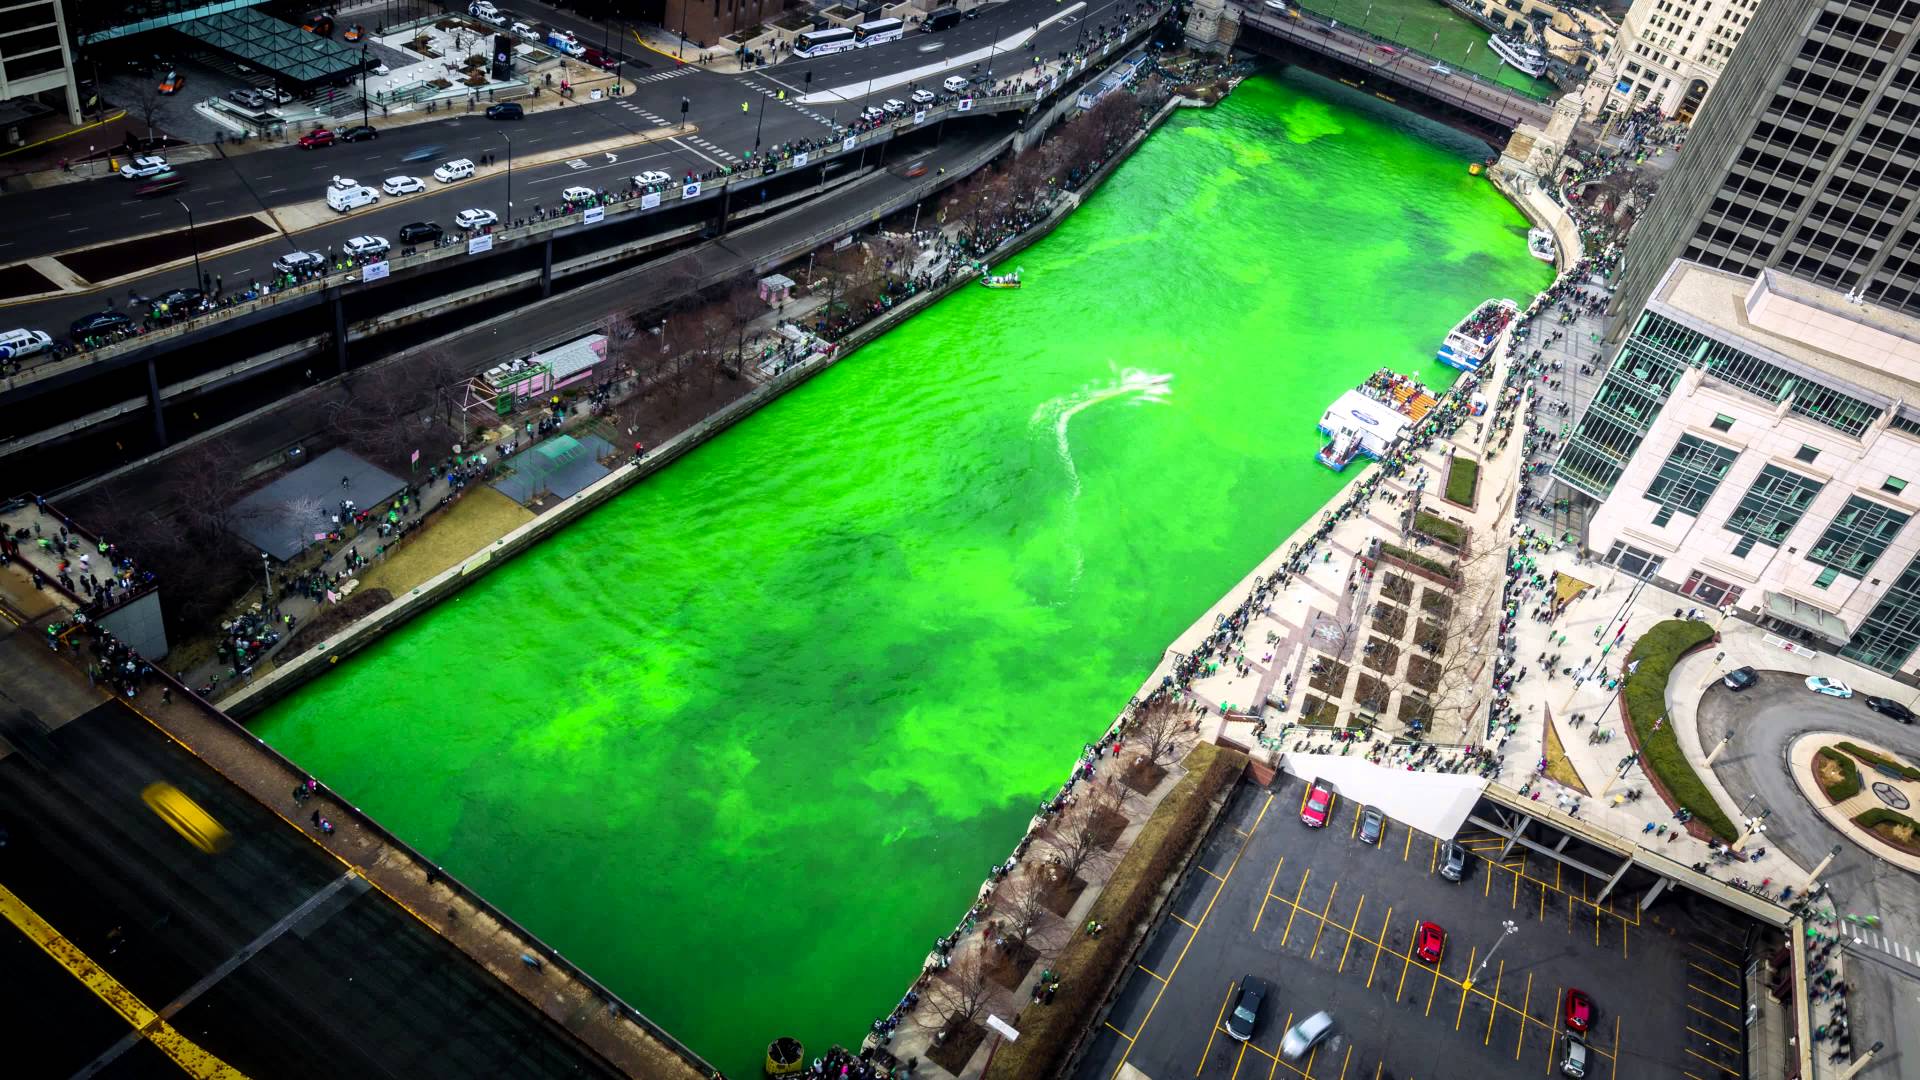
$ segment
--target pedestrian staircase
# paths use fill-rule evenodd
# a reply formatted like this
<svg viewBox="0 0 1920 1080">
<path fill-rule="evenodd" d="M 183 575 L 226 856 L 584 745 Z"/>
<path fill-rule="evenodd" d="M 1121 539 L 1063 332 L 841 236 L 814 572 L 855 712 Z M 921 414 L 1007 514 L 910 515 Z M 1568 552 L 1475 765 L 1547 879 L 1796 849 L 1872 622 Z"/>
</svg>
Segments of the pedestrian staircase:
<svg viewBox="0 0 1920 1080">
<path fill-rule="evenodd" d="M 1431 394 L 1412 386 L 1403 384 L 1394 388 L 1392 395 L 1395 406 L 1417 423 L 1437 404 L 1437 399 Z"/>
</svg>

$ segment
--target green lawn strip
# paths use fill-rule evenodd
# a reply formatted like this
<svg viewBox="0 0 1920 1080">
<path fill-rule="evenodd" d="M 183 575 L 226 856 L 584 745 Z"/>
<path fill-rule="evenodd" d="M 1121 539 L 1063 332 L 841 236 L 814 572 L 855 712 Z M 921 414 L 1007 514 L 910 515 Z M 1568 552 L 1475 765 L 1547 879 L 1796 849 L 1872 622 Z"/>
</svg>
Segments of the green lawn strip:
<svg viewBox="0 0 1920 1080">
<path fill-rule="evenodd" d="M 1920 823 L 1905 815 L 1887 808 L 1871 808 L 1854 817 L 1853 823 L 1872 832 L 1880 840 L 1899 850 L 1911 854 L 1920 855 L 1920 840 L 1915 840 L 1916 834 L 1920 834 Z M 1900 830 L 1905 830 L 1906 838 L 1894 834 Z"/>
<path fill-rule="evenodd" d="M 1885 767 L 1907 780 L 1920 781 L 1920 770 L 1870 750 L 1858 746 L 1850 742 L 1842 741 L 1836 745 L 1848 753 L 1872 766 Z"/>
<path fill-rule="evenodd" d="M 1472 504 L 1479 467 L 1476 461 L 1456 455 L 1450 461 L 1445 494 L 1446 499 L 1459 504 L 1469 506 Z"/>
<path fill-rule="evenodd" d="M 1634 671 L 1627 678 L 1623 696 L 1640 750 L 1642 768 L 1652 774 L 1673 798 L 1714 834 L 1729 842 L 1737 837 L 1738 831 L 1684 755 L 1670 722 L 1655 726 L 1665 714 L 1665 691 L 1673 665 L 1689 650 L 1713 638 L 1712 626 L 1697 620 L 1667 620 L 1655 625 L 1637 639 L 1627 661 Z"/>
<path fill-rule="evenodd" d="M 1433 572 L 1451 581 L 1455 578 L 1454 564 L 1434 559 L 1395 545 L 1383 543 L 1379 546 L 1381 554 Z"/>
<path fill-rule="evenodd" d="M 1413 526 L 1414 530 L 1456 548 L 1464 543 L 1466 535 L 1464 527 L 1425 511 L 1421 511 L 1416 514 Z"/>
<path fill-rule="evenodd" d="M 1861 778 L 1857 767 L 1849 756 L 1831 747 L 1821 747 L 1817 753 L 1818 758 L 1831 762 L 1844 773 L 1843 778 L 1829 786 L 1822 781 L 1822 789 L 1831 801 L 1839 803 L 1857 794 L 1862 788 Z M 1816 771 L 1817 782 L 1819 777 Z"/>
<path fill-rule="evenodd" d="M 1016 1025 L 1022 1038 L 999 1046 L 985 1080 L 1013 1080 L 1054 1075 L 1082 1029 L 1089 1024 L 1105 990 L 1127 960 L 1138 923 L 1147 918 L 1164 882 L 1184 859 L 1216 796 L 1240 776 L 1248 760 L 1245 755 L 1203 742 L 1183 762 L 1188 771 L 1141 829 L 1091 908 L 1089 917 L 1104 925 L 1103 933 L 1090 937 L 1076 929 L 1071 940 L 1054 959 L 1044 962 L 1060 979 L 1062 993 L 1053 1006 L 1031 1004 L 1023 1009 Z"/>
</svg>

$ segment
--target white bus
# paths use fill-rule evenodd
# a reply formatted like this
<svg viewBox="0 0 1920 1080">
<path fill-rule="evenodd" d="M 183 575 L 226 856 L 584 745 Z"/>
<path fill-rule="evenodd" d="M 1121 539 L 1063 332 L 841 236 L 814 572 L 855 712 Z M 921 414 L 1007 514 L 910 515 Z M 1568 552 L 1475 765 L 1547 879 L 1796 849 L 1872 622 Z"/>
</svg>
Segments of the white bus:
<svg viewBox="0 0 1920 1080">
<path fill-rule="evenodd" d="M 887 18 L 859 25 L 854 32 L 856 41 L 861 48 L 901 39 L 904 32 L 903 21 L 897 18 Z"/>
<path fill-rule="evenodd" d="M 812 57 L 821 56 L 848 49 L 855 48 L 858 44 L 855 31 L 841 27 L 805 31 L 797 36 L 793 55 L 801 57 Z"/>
</svg>

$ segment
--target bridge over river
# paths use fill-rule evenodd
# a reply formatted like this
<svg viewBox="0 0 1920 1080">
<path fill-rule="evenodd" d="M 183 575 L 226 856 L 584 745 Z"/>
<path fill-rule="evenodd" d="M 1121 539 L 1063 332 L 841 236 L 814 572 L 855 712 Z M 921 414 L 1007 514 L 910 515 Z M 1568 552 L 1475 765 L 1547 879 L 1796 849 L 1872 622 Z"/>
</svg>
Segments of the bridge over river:
<svg viewBox="0 0 1920 1080">
<path fill-rule="evenodd" d="M 1195 32 L 1210 18 L 1218 19 L 1218 39 L 1245 50 L 1286 59 L 1303 51 L 1334 60 L 1363 76 L 1356 84 L 1392 101 L 1397 91 L 1415 94 L 1470 118 L 1481 128 L 1509 131 L 1523 123 L 1545 130 L 1553 111 L 1553 105 L 1432 56 L 1310 10 L 1291 6 L 1285 13 L 1261 5 L 1201 4 L 1197 6 L 1189 23 L 1189 36 L 1204 39 L 1210 35 Z M 1229 24 L 1237 24 L 1237 35 Z"/>
</svg>

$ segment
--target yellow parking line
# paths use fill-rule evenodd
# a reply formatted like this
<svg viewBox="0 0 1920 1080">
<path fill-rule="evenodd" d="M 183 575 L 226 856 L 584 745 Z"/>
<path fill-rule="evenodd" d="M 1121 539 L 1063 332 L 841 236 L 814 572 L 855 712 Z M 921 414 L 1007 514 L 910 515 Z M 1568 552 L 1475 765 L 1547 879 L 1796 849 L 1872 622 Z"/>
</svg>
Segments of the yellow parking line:
<svg viewBox="0 0 1920 1080">
<path fill-rule="evenodd" d="M 1244 1061 L 1244 1057 L 1249 1044 L 1243 1041 L 1240 1045 L 1240 1052 L 1236 1059 L 1233 1071 L 1231 1075 L 1232 1080 L 1237 1080 L 1238 1073 Z M 1198 1076 L 1198 1068 L 1195 1075 Z"/>
<path fill-rule="evenodd" d="M 1384 941 L 1393 911 L 1392 905 L 1390 905 L 1384 918 L 1379 942 L 1373 942 L 1376 946 L 1376 954 L 1367 978 L 1366 987 L 1370 989 L 1381 955 L 1384 950 Z"/>
<path fill-rule="evenodd" d="M 1271 896 L 1274 883 L 1277 882 L 1277 876 L 1285 860 L 1283 855 L 1276 864 L 1265 895 L 1256 914 L 1256 919 L 1251 930 L 1257 933 L 1267 901 Z"/>
<path fill-rule="evenodd" d="M 1225 1010 L 1233 998 L 1236 985 L 1231 979 L 1228 988 L 1217 1016 L 1215 1025 L 1210 1029 L 1208 1040 L 1200 1063 L 1196 1066 L 1195 1073 L 1196 1078 L 1203 1068 L 1206 1060 L 1210 1055 L 1211 1045 L 1215 1035 L 1219 1030 L 1224 1017 Z M 1143 1020 L 1142 1029 L 1145 1029 Z"/>
<path fill-rule="evenodd" d="M 1533 974 L 1529 970 L 1527 980 L 1521 1012 L 1523 1020 L 1529 1019 L 1531 984 Z M 1516 1062 L 1520 1060 L 1524 1038 L 1528 1026 L 1524 1021 L 1520 1026 L 1520 1031 L 1517 1037 L 1515 1058 Z"/>
<path fill-rule="evenodd" d="M 1504 959 L 1499 964 L 1496 977 L 1496 986 L 1493 998 L 1494 1007 L 1490 1009 L 1488 1025 L 1486 1035 L 1483 1041 L 1483 1046 L 1490 1045 L 1491 1036 L 1494 1024 L 1494 1020 L 1497 1016 L 1500 1006 L 1499 995 L 1501 983 L 1504 973 Z"/>
<path fill-rule="evenodd" d="M 1544 922 L 1546 911 L 1547 891 L 1543 888 L 1540 895 L 1539 914 L 1539 920 Z"/>
<path fill-rule="evenodd" d="M 1130 1043 L 1133 1041 L 1133 1037 L 1122 1031 L 1115 1026 L 1109 1021 L 1103 1021 L 1104 1025 L 1118 1035 L 1125 1039 Z"/>
<path fill-rule="evenodd" d="M 1340 1080 L 1345 1080 L 1350 1063 L 1353 1049 L 1353 1045 L 1349 1041 L 1346 1054 L 1343 1060 L 1340 1076 Z"/>
<path fill-rule="evenodd" d="M 1736 1055 L 1740 1055 L 1744 1052 L 1709 1035 L 1688 1024 L 1687 1030 L 1716 1045 Z"/>
<path fill-rule="evenodd" d="M 1357 828 L 1360 817 L 1360 806 L 1357 802 L 1353 805 L 1355 810 L 1350 828 L 1350 839 L 1357 839 Z"/>
<path fill-rule="evenodd" d="M 1738 1078 L 1742 1075 L 1740 1071 L 1726 1066 L 1695 1051 L 1690 1047 L 1686 1047 L 1685 1052 L 1705 1062 L 1729 1076 Z"/>
<path fill-rule="evenodd" d="M 1740 963 L 1690 939 L 1689 945 L 1701 952 L 1736 970 L 1740 970 L 1742 966 Z"/>
<path fill-rule="evenodd" d="M 1469 992 L 1465 979 L 1460 983 L 1461 989 L 1461 994 L 1456 1017 L 1456 1032 L 1460 1028 L 1464 1014 L 1464 1004 Z M 1470 956 L 1467 970 L 1470 976 L 1474 969 L 1473 964 L 1477 950 L 1477 946 L 1470 950 Z M 1438 966 L 1436 962 L 1436 976 L 1438 972 Z"/>
<path fill-rule="evenodd" d="M 1682 1070 L 1682 1075 L 1689 1080 L 1704 1080 L 1704 1078 L 1685 1070 Z"/>
<path fill-rule="evenodd" d="M 1284 946 L 1287 942 L 1293 920 L 1298 911 L 1299 902 L 1304 893 L 1304 889 L 1311 873 L 1310 866 L 1304 873 L 1293 905 L 1289 912 L 1288 919 L 1280 944 Z"/>
<path fill-rule="evenodd" d="M 1318 943 L 1324 932 L 1334 898 L 1337 894 L 1338 882 L 1336 881 L 1330 892 L 1326 905 L 1320 916 L 1320 920 L 1315 933 L 1314 939 L 1309 951 L 1309 960 L 1316 956 Z"/>
<path fill-rule="evenodd" d="M 1737 988 L 1740 984 L 1730 979 L 1724 977 L 1703 967 L 1696 963 L 1689 962 L 1689 967 L 1709 976 L 1723 983 Z"/>
<path fill-rule="evenodd" d="M 1547 1052 L 1546 1057 L 1546 1069 L 1551 1074 L 1553 1063 L 1553 1052 L 1557 1038 L 1557 1034 L 1553 1028 L 1547 1028 L 1546 1035 Z M 1553 1011 L 1549 1015 L 1556 1018 L 1561 1015 L 1562 1001 L 1562 991 L 1557 985 L 1555 990 Z"/>
<path fill-rule="evenodd" d="M 1436 836 L 1432 842 L 1432 848 L 1430 856 L 1429 874 L 1433 872 L 1437 866 L 1439 840 Z"/>
<path fill-rule="evenodd" d="M 1689 988 L 1736 1011 L 1740 1012 L 1740 1007 L 1734 1003 L 1729 1001 L 1690 983 L 1688 983 Z"/>
<path fill-rule="evenodd" d="M 1510 908 L 1517 908 L 1518 890 L 1522 875 L 1516 871 L 1514 875 Z"/>
<path fill-rule="evenodd" d="M 1621 1015 L 1615 1012 L 1615 1037 L 1613 1051 L 1610 1055 L 1610 1080 L 1617 1078 L 1617 1070 L 1619 1055 Z"/>
<path fill-rule="evenodd" d="M 1623 958 L 1629 958 L 1629 953 L 1627 925 L 1623 920 L 1621 924 Z"/>
<path fill-rule="evenodd" d="M 1602 920 L 1599 907 L 1594 906 L 1594 943 L 1597 948 L 1601 945 L 1601 928 Z"/>
<path fill-rule="evenodd" d="M 1483 888 L 1483 898 L 1490 898 L 1491 881 L 1493 880 L 1492 866 L 1491 863 L 1483 874 L 1484 881 Z"/>
<path fill-rule="evenodd" d="M 1144 965 L 1136 965 L 1138 969 L 1161 983 L 1165 983 L 1167 980 L 1151 970 L 1144 967 Z"/>
<path fill-rule="evenodd" d="M 1707 1012 L 1691 1002 L 1687 1002 L 1687 1008 L 1702 1017 L 1710 1020 L 1736 1032 L 1740 1030 L 1740 1026 Z"/>
<path fill-rule="evenodd" d="M 168 1057 L 189 1076 L 217 1080 L 245 1080 L 245 1075 L 187 1037 L 115 978 L 11 891 L 0 885 L 0 914 L 118 1015 L 153 1046 Z"/>
<path fill-rule="evenodd" d="M 1189 921 L 1177 914 L 1171 914 L 1171 918 L 1180 923 L 1194 930 L 1199 930 L 1198 925 Z"/>
<path fill-rule="evenodd" d="M 1403 852 L 1403 862 L 1408 860 L 1410 856 L 1411 842 L 1415 834 L 1414 830 L 1409 828 Z"/>
<path fill-rule="evenodd" d="M 1433 980 L 1430 989 L 1429 1000 L 1426 1006 L 1424 1015 L 1430 1016 L 1433 1003 L 1437 995 L 1437 987 L 1440 980 L 1439 976 L 1438 965 L 1436 964 L 1433 969 Z"/>
<path fill-rule="evenodd" d="M 1366 898 L 1364 893 L 1356 909 L 1352 924 L 1349 928 L 1349 940 L 1343 947 L 1337 973 L 1343 973 L 1345 962 L 1356 934 L 1358 921 Z"/>
</svg>

